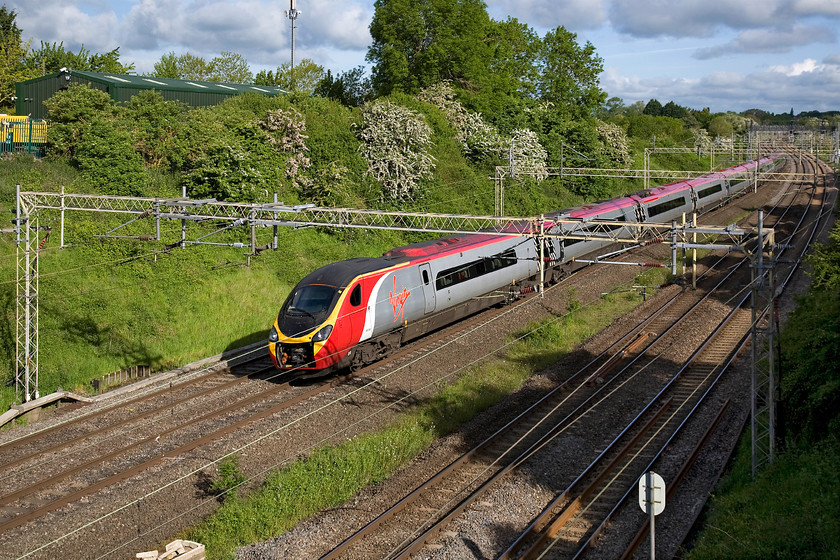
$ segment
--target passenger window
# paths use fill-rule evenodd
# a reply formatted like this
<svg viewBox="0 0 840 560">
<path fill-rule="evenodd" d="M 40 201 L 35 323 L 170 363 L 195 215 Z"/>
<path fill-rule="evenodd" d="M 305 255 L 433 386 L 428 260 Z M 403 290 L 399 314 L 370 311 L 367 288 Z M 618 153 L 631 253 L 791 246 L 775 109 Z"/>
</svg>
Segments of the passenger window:
<svg viewBox="0 0 840 560">
<path fill-rule="evenodd" d="M 350 304 L 355 307 L 361 305 L 362 301 L 362 296 L 361 285 L 356 285 L 351 294 L 350 299 Z"/>
<path fill-rule="evenodd" d="M 428 285 L 430 281 L 428 272 L 427 270 L 423 270 L 422 273 L 424 285 Z"/>
</svg>

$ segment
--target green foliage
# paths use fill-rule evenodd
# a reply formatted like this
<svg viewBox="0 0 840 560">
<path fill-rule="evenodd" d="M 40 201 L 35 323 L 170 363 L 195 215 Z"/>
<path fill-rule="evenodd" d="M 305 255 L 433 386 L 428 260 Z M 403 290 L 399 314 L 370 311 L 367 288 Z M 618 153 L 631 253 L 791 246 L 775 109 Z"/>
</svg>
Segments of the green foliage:
<svg viewBox="0 0 840 560">
<path fill-rule="evenodd" d="M 370 79 L 365 77 L 363 65 L 344 72 L 334 78 L 329 70 L 317 84 L 313 93 L 320 96 L 336 100 L 348 107 L 357 107 L 372 99 L 373 95 Z"/>
<path fill-rule="evenodd" d="M 209 72 L 208 81 L 233 83 L 240 84 L 247 84 L 252 83 L 253 77 L 246 59 L 241 54 L 230 51 L 223 51 L 220 55 L 213 58 L 209 64 Z"/>
<path fill-rule="evenodd" d="M 374 64 L 372 78 L 373 87 L 378 94 L 385 95 L 395 92 L 414 94 L 424 88 L 447 79 L 460 83 L 484 84 L 488 76 L 487 64 L 493 56 L 485 40 L 490 22 L 484 3 L 480 0 L 377 0 L 370 30 L 373 41 L 366 58 Z"/>
<path fill-rule="evenodd" d="M 388 101 L 381 100 L 363 106 L 364 123 L 357 133 L 362 141 L 362 152 L 369 165 L 367 172 L 383 184 L 383 196 L 390 200 L 397 201 L 422 197 L 422 186 L 424 181 L 430 178 L 434 169 L 434 159 L 429 153 L 432 131 L 420 114 L 405 107 Z"/>
<path fill-rule="evenodd" d="M 85 131 L 93 122 L 107 119 L 116 115 L 118 109 L 106 92 L 82 84 L 73 86 L 65 90 L 60 91 L 44 102 L 48 111 L 47 116 L 51 122 L 48 132 L 48 154 L 53 157 L 73 158 L 78 143 Z"/>
<path fill-rule="evenodd" d="M 542 44 L 538 35 L 527 25 L 514 18 L 509 18 L 503 22 L 491 21 L 485 40 L 493 51 L 493 55 L 490 60 L 490 75 L 488 80 L 491 85 L 483 90 L 491 96 L 505 100 L 509 98 L 522 96 L 529 97 L 535 96 L 538 88 L 540 51 Z"/>
<path fill-rule="evenodd" d="M 58 92 L 45 103 L 52 123 L 48 131 L 48 152 L 52 158 L 67 158 L 81 170 L 84 181 L 89 187 L 106 194 L 125 195 L 140 195 L 148 178 L 141 154 L 136 150 L 134 138 L 129 130 L 118 121 L 124 110 L 116 106 L 106 93 L 80 84 Z M 141 105 L 139 100 L 135 107 Z"/>
<path fill-rule="evenodd" d="M 176 79 L 181 79 L 181 73 L 182 69 L 179 62 L 179 57 L 172 51 L 171 51 L 162 55 L 160 60 L 154 64 L 154 72 L 150 75 L 154 77 Z M 187 56 L 192 56 L 188 52 Z"/>
<path fill-rule="evenodd" d="M 172 167 L 171 156 L 176 147 L 176 139 L 184 130 L 188 108 L 185 104 L 174 101 L 165 101 L 161 93 L 154 90 L 143 90 L 131 98 L 126 104 L 122 119 L 125 126 L 131 133 L 137 151 L 149 167 Z"/>
<path fill-rule="evenodd" d="M 30 43 L 22 41 L 21 32 L 16 23 L 16 11 L 8 10 L 5 5 L 0 8 L 0 107 L 10 103 L 15 93 L 15 83 L 34 77 L 35 73 L 24 64 L 25 60 L 29 53 Z"/>
<path fill-rule="evenodd" d="M 783 454 L 753 482 L 751 475 L 751 462 L 749 433 L 742 438 L 737 460 L 732 472 L 722 482 L 712 499 L 710 512 L 705 522 L 705 529 L 691 551 L 683 556 L 688 560 L 715 560 L 723 558 L 751 560 L 775 559 L 818 560 L 837 557 L 837 552 L 840 548 L 840 470 L 836 469 L 840 461 L 840 448 L 837 443 L 820 445 Z"/>
<path fill-rule="evenodd" d="M 834 290 L 840 290 L 840 223 L 836 223 L 829 235 L 830 243 L 817 243 L 808 259 L 813 268 L 812 275 L 815 288 L 819 289 Z"/>
<path fill-rule="evenodd" d="M 505 143 L 496 128 L 484 122 L 480 115 L 465 108 L 455 97 L 455 92 L 449 82 L 442 82 L 426 88 L 420 92 L 417 98 L 433 105 L 445 114 L 449 123 L 456 131 L 455 139 L 461 144 L 463 153 L 473 161 L 480 161 L 487 158 L 497 159 L 505 149 Z"/>
<path fill-rule="evenodd" d="M 808 444 L 830 437 L 840 440 L 840 292 L 835 288 L 815 289 L 801 299 L 797 310 L 792 313 L 781 337 L 782 358 L 780 367 L 782 378 L 782 392 L 785 424 L 787 435 L 792 441 Z"/>
<path fill-rule="evenodd" d="M 734 132 L 734 128 L 729 120 L 724 116 L 715 116 L 710 122 L 708 126 L 708 130 L 711 135 L 716 137 L 721 136 L 729 137 Z"/>
<path fill-rule="evenodd" d="M 251 94 L 235 97 L 217 106 L 189 111 L 183 131 L 174 139 L 175 147 L 170 157 L 174 165 L 182 169 L 184 182 L 192 194 L 230 200 L 271 200 L 274 192 L 285 202 L 317 202 L 321 204 L 335 204 L 340 199 L 346 204 L 355 199 L 355 205 L 365 205 L 359 200 L 366 198 L 372 183 L 364 178 L 367 166 L 358 152 L 359 142 L 353 132 L 354 114 L 337 102 L 320 98 L 268 97 Z M 332 176 L 341 185 L 318 183 Z"/>
<path fill-rule="evenodd" d="M 51 44 L 41 41 L 40 48 L 32 51 L 25 59 L 25 64 L 30 70 L 38 75 L 42 73 L 47 74 L 58 72 L 62 68 L 76 70 L 122 74 L 130 74 L 134 69 L 134 63 L 125 64 L 120 61 L 119 46 L 106 53 L 92 53 L 81 44 L 78 54 L 65 49 L 63 42 Z"/>
<path fill-rule="evenodd" d="M 629 136 L 639 138 L 651 142 L 655 135 L 658 144 L 663 140 L 667 142 L 670 138 L 673 142 L 681 142 L 691 137 L 691 133 L 686 131 L 681 120 L 670 117 L 659 117 L 648 114 L 629 116 L 627 119 L 627 132 Z"/>
<path fill-rule="evenodd" d="M 156 77 L 246 84 L 252 82 L 253 77 L 246 59 L 241 54 L 229 51 L 225 51 L 208 62 L 202 57 L 194 55 L 188 52 L 178 56 L 172 51 L 162 55 L 160 60 L 154 64 L 154 71 L 152 75 Z"/>
<path fill-rule="evenodd" d="M 239 455 L 230 455 L 221 460 L 217 466 L 217 476 L 212 481 L 210 487 L 212 492 L 219 495 L 223 495 L 225 499 L 230 499 L 236 497 L 238 487 L 248 479 L 239 469 Z"/>
<path fill-rule="evenodd" d="M 269 71 L 261 71 L 256 75 L 254 83 L 260 85 L 268 85 L 280 87 L 288 91 L 294 91 L 309 94 L 316 93 L 316 89 L 325 76 L 323 67 L 317 64 L 310 59 L 305 58 L 298 62 L 292 70 L 290 63 L 285 63 L 277 67 L 275 72 Z"/>
<path fill-rule="evenodd" d="M 539 91 L 542 99 L 552 102 L 565 119 L 577 119 L 594 115 L 606 98 L 606 93 L 600 89 L 599 76 L 603 70 L 603 61 L 596 53 L 594 46 L 588 42 L 581 47 L 577 42 L 577 35 L 561 26 L 547 33 L 543 40 L 542 68 L 539 83 Z"/>
<path fill-rule="evenodd" d="M 147 178 L 147 173 L 140 155 L 135 149 L 133 139 L 127 131 L 121 130 L 111 121 L 95 118 L 83 131 L 75 146 L 73 158 L 87 183 L 100 193 L 127 196 L 138 196 L 142 194 Z"/>
<path fill-rule="evenodd" d="M 267 200 L 267 193 L 280 183 L 283 175 L 283 160 L 272 147 L 265 132 L 255 122 L 226 127 L 220 135 L 210 138 L 184 176 L 184 182 L 191 196 L 199 198 L 216 198 L 220 200 L 249 201 Z"/>
<path fill-rule="evenodd" d="M 659 101 L 655 99 L 651 99 L 645 106 L 643 114 L 648 115 L 654 117 L 663 116 L 663 106 Z"/>
</svg>

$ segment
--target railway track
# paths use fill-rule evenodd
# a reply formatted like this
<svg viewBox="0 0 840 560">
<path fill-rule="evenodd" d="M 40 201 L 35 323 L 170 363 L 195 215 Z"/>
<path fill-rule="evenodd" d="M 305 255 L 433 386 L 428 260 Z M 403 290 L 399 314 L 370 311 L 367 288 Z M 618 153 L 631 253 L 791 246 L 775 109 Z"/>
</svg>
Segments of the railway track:
<svg viewBox="0 0 840 560">
<path fill-rule="evenodd" d="M 431 555 L 441 534 L 446 535 L 449 523 L 478 501 L 492 485 L 514 472 L 583 416 L 593 412 L 585 406 L 623 381 L 620 373 L 608 379 L 612 371 L 640 347 L 654 348 L 649 332 L 667 332 L 676 328 L 690 312 L 706 313 L 700 303 L 684 294 L 672 299 L 650 318 L 508 425 L 448 466 L 321 558 L 406 558 L 423 551 L 424 556 Z M 741 347 L 752 324 L 751 312 L 740 307 L 750 294 L 739 289 L 744 282 L 733 267 L 726 276 L 703 300 L 726 291 L 726 300 L 741 292 L 732 311 L 664 388 L 631 423 L 567 489 L 558 496 L 501 557 L 535 557 L 548 547 L 557 549 L 547 557 L 574 557 L 571 543 L 590 542 L 604 524 L 597 521 L 609 514 L 635 486 L 636 481 L 699 406 L 726 370 L 735 352 Z M 768 221 L 778 225 L 798 197 L 790 195 L 787 206 L 773 208 Z M 659 353 L 646 365 L 638 367 L 640 372 L 664 354 Z M 597 391 L 591 387 L 593 380 L 603 384 Z M 390 530 L 403 535 L 384 537 Z M 631 360 L 629 366 L 644 354 L 644 350 Z M 798 230 L 804 215 L 791 229 Z"/>
<path fill-rule="evenodd" d="M 176 416 L 176 411 L 203 395 L 220 394 L 213 385 L 217 384 L 226 391 L 241 391 L 246 394 L 241 401 L 226 403 L 215 412 L 206 410 L 199 415 L 188 413 L 189 419 L 177 426 L 154 430 L 147 436 L 128 435 L 141 440 L 124 448 L 143 449 L 134 461 L 127 461 L 112 450 L 106 460 L 119 467 L 109 473 L 100 472 L 98 476 L 77 478 L 82 471 L 103 470 L 95 458 L 87 458 L 85 467 L 74 466 L 54 472 L 54 478 L 61 478 L 52 490 L 44 492 L 50 481 L 29 479 L 27 487 L 11 484 L 15 476 L 0 477 L 0 509 L 0 515 L 6 512 L 5 521 L 0 516 L 0 534 L 22 529 L 29 523 L 69 504 L 85 501 L 87 497 L 139 474 L 159 469 L 166 461 L 178 459 L 212 443 L 216 439 L 238 430 L 245 430 L 261 419 L 269 419 L 305 400 L 312 399 L 331 388 L 328 384 L 311 387 L 286 386 L 279 382 L 264 383 L 258 371 L 237 378 L 211 381 L 196 381 L 188 387 L 172 387 L 170 402 L 164 407 L 153 394 L 124 401 L 109 414 L 103 412 L 100 417 L 88 416 L 92 426 L 107 415 L 122 418 L 110 426 L 102 424 L 97 427 L 65 424 L 51 432 L 42 432 L 45 441 L 54 436 L 61 441 L 58 448 L 41 447 L 36 438 L 11 442 L 0 448 L 4 451 L 16 449 L 3 469 L 9 473 L 41 470 L 39 460 L 48 455 L 66 458 L 72 448 L 84 455 L 102 443 L 100 436 L 117 433 L 122 438 L 137 426 L 163 416 Z M 500 315 L 512 311 L 516 307 L 494 310 L 444 331 L 418 345 L 412 345 L 391 358 L 358 372 L 354 382 L 358 386 L 396 369 L 407 367 L 412 361 L 434 349 L 454 343 L 465 329 L 478 329 Z M 176 432 L 186 432 L 179 436 L 181 443 L 174 443 L 164 450 L 147 451 L 156 438 Z M 224 416 L 236 410 L 242 414 L 235 420 L 227 419 L 212 429 L 194 429 L 204 421 L 213 422 L 212 418 Z M 596 268 L 587 268 L 580 273 L 579 280 L 583 281 L 589 275 L 597 274 Z M 250 385 L 247 380 L 272 385 L 265 391 Z M 249 411 L 242 410 L 246 401 L 264 404 Z M 125 408 L 139 411 L 134 417 L 125 414 Z M 68 436 L 74 431 L 90 431 L 85 435 Z M 27 458 L 22 450 L 39 449 Z M 32 498 L 28 506 L 23 502 L 27 495 Z M 205 400 L 199 408 L 209 409 Z M 519 304 L 524 305 L 533 299 L 524 299 Z M 29 468 L 35 463 L 39 465 L 38 469 Z M 26 474 L 14 483 L 26 479 Z M 216 397 L 223 401 L 230 397 Z M 211 456 L 219 457 L 218 451 Z"/>
</svg>

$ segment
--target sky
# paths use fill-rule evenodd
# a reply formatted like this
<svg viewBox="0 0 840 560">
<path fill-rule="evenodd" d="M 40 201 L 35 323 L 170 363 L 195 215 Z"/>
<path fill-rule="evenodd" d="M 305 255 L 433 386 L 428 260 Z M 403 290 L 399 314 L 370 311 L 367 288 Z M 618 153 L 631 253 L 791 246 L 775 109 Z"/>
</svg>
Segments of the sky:
<svg viewBox="0 0 840 560">
<path fill-rule="evenodd" d="M 499 21 L 514 17 L 541 35 L 561 25 L 577 34 L 580 43 L 591 42 L 604 63 L 600 86 L 611 97 L 619 97 L 627 104 L 655 99 L 697 109 L 708 107 L 714 112 L 760 108 L 774 113 L 840 110 L 840 0 L 485 0 L 490 17 Z M 188 52 L 209 60 L 226 50 L 244 55 L 253 71 L 270 70 L 290 61 L 291 21 L 285 14 L 293 0 L 37 0 L 0 0 L 17 14 L 18 26 L 37 49 L 41 42 L 61 42 L 76 53 L 81 45 L 92 52 L 107 52 L 119 46 L 122 63 L 134 62 L 136 73 L 150 73 L 163 54 Z M 296 0 L 300 14 L 295 21 L 295 61 L 308 58 L 336 74 L 363 65 L 371 39 L 368 28 L 374 12 L 374 0 Z"/>
</svg>

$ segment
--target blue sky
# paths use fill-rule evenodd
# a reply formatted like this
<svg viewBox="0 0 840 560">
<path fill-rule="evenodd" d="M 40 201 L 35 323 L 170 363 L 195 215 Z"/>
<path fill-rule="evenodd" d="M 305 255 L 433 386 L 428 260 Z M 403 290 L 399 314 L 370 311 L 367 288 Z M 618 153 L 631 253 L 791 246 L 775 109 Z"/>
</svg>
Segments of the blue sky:
<svg viewBox="0 0 840 560">
<path fill-rule="evenodd" d="M 840 110 L 840 0 L 485 0 L 492 19 L 517 18 L 541 34 L 562 24 L 582 41 L 590 41 L 605 63 L 600 85 L 609 95 L 622 98 L 627 103 L 654 98 L 694 108 L 741 111 L 755 107 L 776 112 L 814 110 Z M 290 62 L 290 20 L 283 15 L 290 0 L 38 0 L 2 0 L 8 8 L 15 10 L 25 39 L 31 39 L 36 48 L 40 41 L 60 42 L 75 51 L 82 44 L 92 52 L 105 52 L 119 46 L 123 61 L 134 62 L 138 73 L 151 72 L 154 63 L 166 52 L 191 53 L 209 59 L 223 51 L 235 51 L 246 57 L 254 72 Z M 295 59 L 308 58 L 336 73 L 362 65 L 371 40 L 368 29 L 373 12 L 373 0 L 298 0 Z"/>
</svg>

